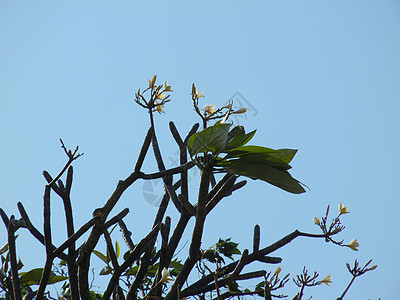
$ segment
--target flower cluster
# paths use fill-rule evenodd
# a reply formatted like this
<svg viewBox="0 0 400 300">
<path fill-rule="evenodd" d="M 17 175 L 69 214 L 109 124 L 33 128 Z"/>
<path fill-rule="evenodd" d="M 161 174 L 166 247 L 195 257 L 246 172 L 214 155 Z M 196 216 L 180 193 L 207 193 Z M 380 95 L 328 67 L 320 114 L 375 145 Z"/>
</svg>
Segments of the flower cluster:
<svg viewBox="0 0 400 300">
<path fill-rule="evenodd" d="M 134 99 L 136 103 L 152 112 L 165 113 L 164 108 L 165 103 L 170 101 L 169 97 L 171 96 L 167 93 L 173 92 L 172 87 L 165 81 L 162 85 L 157 85 L 156 82 L 157 77 L 155 74 L 152 79 L 148 79 L 148 86 L 142 93 L 139 89 L 135 95 L 135 99 Z M 144 95 L 146 92 L 150 92 L 150 99 L 147 101 Z"/>
<path fill-rule="evenodd" d="M 233 103 L 230 99 L 224 107 L 216 108 L 215 104 L 205 104 L 201 110 L 199 107 L 199 99 L 204 97 L 204 91 L 198 92 L 194 84 L 192 86 L 192 94 L 191 92 L 194 108 L 197 114 L 202 118 L 204 127 L 206 127 L 207 121 L 214 119 L 222 119 L 221 123 L 225 122 L 231 114 L 242 114 L 246 112 L 246 108 L 241 108 L 234 111 L 232 107 Z"/>
<path fill-rule="evenodd" d="M 322 222 L 318 217 L 313 217 L 313 223 L 321 228 L 325 236 L 325 239 L 334 243 L 335 244 L 348 247 L 354 251 L 358 251 L 359 244 L 357 239 L 352 239 L 348 244 L 344 244 L 343 241 L 336 241 L 332 239 L 332 236 L 338 233 L 344 229 L 344 226 L 342 226 L 340 220 L 340 216 L 349 213 L 349 207 L 345 205 L 341 202 L 338 206 L 338 211 L 339 213 L 337 217 L 332 220 L 330 226 L 327 226 L 327 219 L 329 211 L 329 204 L 327 208 L 325 217 L 322 218 Z"/>
</svg>

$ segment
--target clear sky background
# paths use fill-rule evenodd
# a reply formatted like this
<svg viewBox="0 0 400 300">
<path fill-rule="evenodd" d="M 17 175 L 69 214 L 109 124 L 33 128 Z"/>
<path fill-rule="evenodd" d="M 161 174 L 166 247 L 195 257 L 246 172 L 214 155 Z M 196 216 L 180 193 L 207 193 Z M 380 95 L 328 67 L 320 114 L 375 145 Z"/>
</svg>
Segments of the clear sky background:
<svg viewBox="0 0 400 300">
<path fill-rule="evenodd" d="M 234 102 L 250 109 L 247 116 L 234 120 L 249 130 L 258 129 L 252 143 L 273 148 L 293 148 L 300 149 L 292 164 L 292 174 L 311 188 L 303 195 L 292 195 L 260 181 L 249 181 L 246 187 L 221 203 L 207 221 L 205 246 L 215 243 L 219 237 L 232 237 L 242 249 L 251 248 L 253 225 L 261 225 L 261 245 L 266 246 L 296 229 L 312 233 L 320 232 L 311 219 L 323 215 L 329 203 L 335 216 L 338 203 L 343 202 L 352 212 L 342 218 L 347 229 L 339 236 L 347 242 L 356 237 L 361 242 L 358 253 L 313 239 L 300 238 L 275 254 L 283 257 L 282 272 L 300 273 L 303 265 L 322 274 L 332 274 L 332 287 L 321 286 L 305 292 L 314 299 L 336 299 L 351 279 L 344 264 L 357 258 L 363 263 L 372 258 L 378 269 L 359 278 L 348 294 L 348 299 L 397 299 L 400 292 L 397 282 L 400 265 L 398 173 L 400 165 L 398 157 L 400 120 L 400 2 L 394 0 L 368 1 L 204 1 L 200 2 L 70 1 L 0 1 L 0 7 L 0 206 L 9 214 L 17 214 L 16 201 L 22 201 L 37 227 L 42 227 L 42 198 L 45 182 L 41 174 L 44 169 L 55 176 L 67 160 L 59 145 L 59 137 L 72 149 L 78 144 L 85 155 L 74 163 L 75 176 L 72 195 L 76 227 L 82 225 L 91 215 L 94 208 L 101 207 L 114 189 L 118 180 L 125 178 L 132 170 L 149 123 L 146 112 L 133 102 L 134 91 L 147 86 L 147 79 L 156 73 L 160 81 L 166 80 L 174 87 L 173 100 L 165 106 L 166 115 L 156 115 L 157 129 L 167 166 L 171 167 L 177 149 L 168 130 L 168 121 L 173 120 L 183 136 L 198 120 L 191 105 L 190 90 L 193 82 L 206 93 L 201 103 L 223 105 L 238 91 L 243 97 Z M 145 193 L 152 190 L 139 181 L 129 189 L 113 212 L 129 207 L 131 212 L 126 219 L 136 243 L 149 230 L 156 210 Z M 21 232 L 19 254 L 29 269 L 44 264 L 41 245 Z M 53 195 L 54 243 L 61 243 L 65 236 L 63 213 L 59 199 Z M 150 155 L 143 169 L 149 173 L 156 170 Z M 286 290 L 292 298 L 298 289 L 290 281 Z M 0 241 L 5 242 L 5 229 L 0 227 Z M 95 257 L 93 264 L 98 272 L 102 266 Z M 154 186 L 154 193 L 162 191 L 160 184 Z M 264 265 L 267 270 L 274 270 L 276 266 Z M 176 216 L 172 208 L 168 214 Z"/>
</svg>

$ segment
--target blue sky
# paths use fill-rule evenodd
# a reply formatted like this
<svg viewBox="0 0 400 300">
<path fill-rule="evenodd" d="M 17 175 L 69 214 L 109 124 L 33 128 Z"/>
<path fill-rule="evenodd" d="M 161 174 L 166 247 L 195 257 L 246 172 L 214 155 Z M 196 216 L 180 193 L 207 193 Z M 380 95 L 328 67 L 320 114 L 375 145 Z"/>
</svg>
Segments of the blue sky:
<svg viewBox="0 0 400 300">
<path fill-rule="evenodd" d="M 379 268 L 357 280 L 348 295 L 348 299 L 393 299 L 400 290 L 393 283 L 400 268 L 398 231 L 399 226 L 398 171 L 400 164 L 395 150 L 399 148 L 400 112 L 400 3 L 396 1 L 314 1 L 192 2 L 76 1 L 1 1 L 0 9 L 0 204 L 8 214 L 17 214 L 16 202 L 21 200 L 37 225 L 41 226 L 41 204 L 45 181 L 40 173 L 45 169 L 55 176 L 66 161 L 59 145 L 59 137 L 71 148 L 78 145 L 85 155 L 74 163 L 73 204 L 77 226 L 82 225 L 96 207 L 101 207 L 118 182 L 131 172 L 148 126 L 147 113 L 133 102 L 134 91 L 147 85 L 147 79 L 157 74 L 160 81 L 167 80 L 173 87 L 172 101 L 165 106 L 166 114 L 155 116 L 161 148 L 171 167 L 176 149 L 168 129 L 168 121 L 173 120 L 183 135 L 198 120 L 191 106 L 190 91 L 192 83 L 205 92 L 204 104 L 222 105 L 238 91 L 243 97 L 242 104 L 255 109 L 236 121 L 249 130 L 258 129 L 252 143 L 273 148 L 293 148 L 300 149 L 293 162 L 293 175 L 312 189 L 303 195 L 292 195 L 259 181 L 249 181 L 246 187 L 221 203 L 207 221 L 205 245 L 210 245 L 220 237 L 240 242 L 240 249 L 250 248 L 253 225 L 260 224 L 263 245 L 267 245 L 296 229 L 317 233 L 312 217 L 323 215 L 329 203 L 334 212 L 341 201 L 352 211 L 342 219 L 347 229 L 340 235 L 346 242 L 356 237 L 361 244 L 357 252 L 327 244 L 321 240 L 299 239 L 277 253 L 283 257 L 282 272 L 299 273 L 304 265 L 322 275 L 332 274 L 333 284 L 307 291 L 317 299 L 338 298 L 350 278 L 344 262 L 373 260 Z M 127 220 L 136 241 L 149 229 L 156 209 L 145 200 L 143 183 L 135 183 L 122 199 L 115 210 L 131 207 Z M 61 242 L 65 235 L 62 211 L 58 199 L 53 196 L 55 242 Z M 20 255 L 25 263 L 41 252 L 40 245 L 30 238 L 27 243 L 20 238 Z M 149 172 L 156 170 L 150 155 L 143 169 Z M 297 290 L 291 282 L 286 291 L 292 297 Z M 2 228 L 0 236 L 4 242 L 6 231 Z M 36 258 L 34 266 L 40 266 Z M 267 270 L 276 268 L 266 265 Z"/>
</svg>

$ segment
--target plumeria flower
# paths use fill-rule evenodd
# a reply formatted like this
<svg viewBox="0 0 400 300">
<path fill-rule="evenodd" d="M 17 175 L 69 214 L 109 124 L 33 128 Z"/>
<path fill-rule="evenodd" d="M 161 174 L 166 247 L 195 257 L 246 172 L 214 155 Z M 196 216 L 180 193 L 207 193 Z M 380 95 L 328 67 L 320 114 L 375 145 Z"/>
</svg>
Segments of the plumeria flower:
<svg viewBox="0 0 400 300">
<path fill-rule="evenodd" d="M 164 89 L 164 91 L 169 92 L 173 91 L 172 90 L 172 86 L 169 86 L 166 80 L 163 85 Z"/>
<path fill-rule="evenodd" d="M 204 94 L 204 91 L 198 92 L 194 85 L 192 87 L 192 96 L 193 96 L 197 99 L 202 98 L 200 97 L 204 97 L 203 92 Z"/>
<path fill-rule="evenodd" d="M 164 105 L 157 101 L 154 104 L 155 106 L 153 111 L 156 111 L 161 114 L 161 113 L 165 113 L 164 109 Z"/>
<path fill-rule="evenodd" d="M 211 105 L 204 105 L 203 110 L 210 115 L 215 112 L 215 105 L 213 104 L 209 104 Z"/>
<path fill-rule="evenodd" d="M 201 97 L 204 97 L 203 92 L 204 94 L 204 91 L 198 92 L 196 90 L 196 97 L 197 99 Z"/>
<path fill-rule="evenodd" d="M 340 215 L 344 214 L 349 213 L 349 207 L 345 207 L 342 202 L 338 204 L 339 215 Z"/>
<path fill-rule="evenodd" d="M 192 98 L 197 100 L 201 97 L 205 97 L 203 95 L 204 91 L 198 92 L 193 82 L 192 87 L 191 93 L 192 97 Z"/>
<path fill-rule="evenodd" d="M 348 245 L 345 245 L 350 248 L 354 251 L 358 251 L 357 247 L 358 247 L 361 245 L 359 244 L 357 239 L 354 239 L 350 241 Z"/>
<path fill-rule="evenodd" d="M 156 96 L 156 99 L 162 100 L 162 98 L 163 100 L 166 95 L 159 92 L 158 92 Z"/>
<path fill-rule="evenodd" d="M 320 284 L 322 283 L 328 285 L 329 287 L 331 282 L 332 284 L 331 278 L 332 280 L 332 276 L 331 275 L 327 275 L 318 283 Z"/>
<path fill-rule="evenodd" d="M 148 80 L 148 88 L 153 88 L 157 77 L 158 76 L 154 75 L 151 80 Z"/>
<path fill-rule="evenodd" d="M 172 278 L 168 269 L 164 267 L 161 273 L 161 281 L 164 282 L 171 282 L 175 280 Z"/>
<path fill-rule="evenodd" d="M 313 220 L 314 224 L 316 225 L 320 225 L 320 219 L 319 221 L 318 217 L 314 217 Z"/>
</svg>

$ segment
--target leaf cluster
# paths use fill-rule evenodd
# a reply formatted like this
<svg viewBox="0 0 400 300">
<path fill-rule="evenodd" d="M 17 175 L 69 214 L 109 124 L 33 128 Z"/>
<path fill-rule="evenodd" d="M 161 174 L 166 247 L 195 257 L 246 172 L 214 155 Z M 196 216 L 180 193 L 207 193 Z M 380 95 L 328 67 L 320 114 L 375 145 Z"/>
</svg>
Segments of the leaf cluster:
<svg viewBox="0 0 400 300">
<path fill-rule="evenodd" d="M 253 179 L 257 179 L 265 181 L 288 192 L 297 194 L 306 192 L 299 181 L 292 177 L 288 171 L 291 167 L 289 164 L 297 152 L 297 150 L 291 149 L 280 149 L 276 150 L 261 146 L 246 145 L 252 138 L 257 130 L 246 133 L 243 126 L 238 125 L 231 129 L 232 124 L 223 123 L 218 121 L 214 125 L 192 135 L 188 142 L 188 151 L 192 159 L 200 169 L 211 167 L 214 172 L 241 175 Z"/>
</svg>

